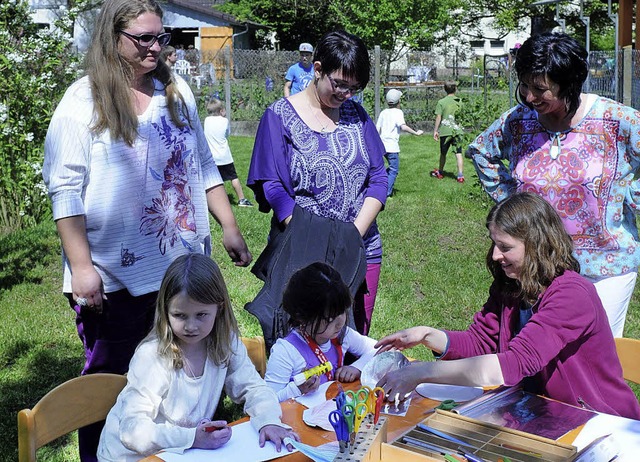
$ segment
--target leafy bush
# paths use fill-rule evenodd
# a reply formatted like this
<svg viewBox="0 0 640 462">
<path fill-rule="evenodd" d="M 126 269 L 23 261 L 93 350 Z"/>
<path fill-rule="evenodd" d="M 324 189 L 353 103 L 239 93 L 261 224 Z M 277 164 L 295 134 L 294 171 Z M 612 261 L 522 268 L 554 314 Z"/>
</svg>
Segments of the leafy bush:
<svg viewBox="0 0 640 462">
<path fill-rule="evenodd" d="M 50 30 L 33 23 L 27 1 L 20 0 L 13 2 L 0 2 L 0 172 L 0 231 L 20 229 L 38 223 L 50 215 L 50 208 L 41 174 L 43 155 L 43 144 L 49 122 L 54 109 L 66 88 L 77 77 L 78 57 L 71 49 L 71 35 L 73 14 L 69 13 Z"/>
</svg>

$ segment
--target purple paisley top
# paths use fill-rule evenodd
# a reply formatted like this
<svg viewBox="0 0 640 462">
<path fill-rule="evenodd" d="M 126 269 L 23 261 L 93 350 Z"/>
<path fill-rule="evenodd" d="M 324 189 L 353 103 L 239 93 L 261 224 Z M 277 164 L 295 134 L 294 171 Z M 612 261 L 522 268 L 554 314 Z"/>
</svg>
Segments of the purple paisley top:
<svg viewBox="0 0 640 462">
<path fill-rule="evenodd" d="M 320 216 L 353 223 L 360 210 L 366 197 L 374 197 L 384 204 L 386 200 L 387 177 L 384 165 L 383 156 L 385 151 L 375 126 L 362 107 L 349 99 L 340 106 L 339 122 L 335 131 L 326 133 L 313 131 L 304 122 L 287 99 L 280 99 L 271 105 L 262 117 L 257 133 L 247 183 L 254 192 L 261 211 L 268 212 L 275 207 L 279 221 L 289 216 L 295 204 Z M 380 262 L 382 253 L 380 234 L 375 220 L 364 237 L 368 262 Z M 276 185 L 283 190 L 286 204 L 271 204 L 267 201 L 263 187 L 265 182 Z"/>
<path fill-rule="evenodd" d="M 474 163 L 483 187 L 495 201 L 499 201 L 516 191 L 529 191 L 540 195 L 553 205 L 560 215 L 567 230 L 573 239 L 582 274 L 595 278 L 611 277 L 637 270 L 640 259 L 640 251 L 635 217 L 640 199 L 640 182 L 634 178 L 640 165 L 640 112 L 606 98 L 596 97 L 588 112 L 582 120 L 568 131 L 559 133 L 549 132 L 538 122 L 537 113 L 521 104 L 506 112 L 471 144 L 468 152 Z M 556 157 L 550 152 L 553 141 L 557 136 L 560 147 Z"/>
</svg>

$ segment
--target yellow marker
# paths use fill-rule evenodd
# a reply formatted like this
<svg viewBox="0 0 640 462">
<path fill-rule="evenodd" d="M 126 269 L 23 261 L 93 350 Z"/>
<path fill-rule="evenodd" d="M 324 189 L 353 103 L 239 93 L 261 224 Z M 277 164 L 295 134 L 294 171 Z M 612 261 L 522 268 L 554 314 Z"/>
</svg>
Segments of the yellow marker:
<svg viewBox="0 0 640 462">
<path fill-rule="evenodd" d="M 293 378 L 294 383 L 298 386 L 302 384 L 311 377 L 320 375 L 328 372 L 332 370 L 332 363 L 328 361 L 326 362 L 295 375 Z"/>
</svg>

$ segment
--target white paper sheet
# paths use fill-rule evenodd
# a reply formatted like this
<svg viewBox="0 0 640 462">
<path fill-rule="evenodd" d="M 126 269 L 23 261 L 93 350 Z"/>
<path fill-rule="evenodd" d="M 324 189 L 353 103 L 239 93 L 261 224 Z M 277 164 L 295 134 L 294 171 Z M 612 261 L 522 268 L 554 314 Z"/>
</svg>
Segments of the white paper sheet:
<svg viewBox="0 0 640 462">
<path fill-rule="evenodd" d="M 334 431 L 333 427 L 329 421 L 329 414 L 334 410 L 336 410 L 336 405 L 334 400 L 328 400 L 312 408 L 307 409 L 303 411 L 303 422 L 309 426 L 314 427 L 316 426 L 328 431 Z"/>
<path fill-rule="evenodd" d="M 483 394 L 483 389 L 477 387 L 459 386 L 443 384 L 429 383 L 422 383 L 415 388 L 417 392 L 424 397 L 439 401 L 444 401 L 448 399 L 452 399 L 456 402 L 464 402 L 475 398 Z"/>
<path fill-rule="evenodd" d="M 328 381 L 321 385 L 320 385 L 318 389 L 312 393 L 300 396 L 294 400 L 308 408 L 312 408 L 323 403 L 327 401 L 326 394 L 329 387 L 335 381 Z"/>
<path fill-rule="evenodd" d="M 588 421 L 573 443 L 580 451 L 592 441 L 601 436 L 611 434 L 619 448 L 619 455 L 615 462 L 629 462 L 639 460 L 640 448 L 640 421 L 625 418 L 606 414 L 599 414 Z"/>
<path fill-rule="evenodd" d="M 260 462 L 269 460 L 283 456 L 289 453 L 286 448 L 282 448 L 281 452 L 277 452 L 274 444 L 268 441 L 262 449 L 258 446 L 259 434 L 248 421 L 232 427 L 232 436 L 229 442 L 220 448 L 214 450 L 190 449 L 181 454 L 165 452 L 156 455 L 166 462 L 212 462 L 217 461 L 226 462 L 230 461 L 237 462 Z M 298 452 L 294 448 L 294 452 Z"/>
</svg>

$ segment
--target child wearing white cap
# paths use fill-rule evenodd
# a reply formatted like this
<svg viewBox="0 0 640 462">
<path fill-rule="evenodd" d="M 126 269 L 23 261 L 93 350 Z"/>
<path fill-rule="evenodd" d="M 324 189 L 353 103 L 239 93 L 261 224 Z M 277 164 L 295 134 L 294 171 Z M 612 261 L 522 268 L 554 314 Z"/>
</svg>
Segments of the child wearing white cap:
<svg viewBox="0 0 640 462">
<path fill-rule="evenodd" d="M 401 130 L 419 136 L 423 134 L 422 130 L 416 131 L 407 125 L 405 121 L 403 112 L 399 106 L 400 100 L 403 94 L 399 89 L 390 89 L 386 95 L 386 100 L 389 107 L 381 112 L 378 118 L 376 126 L 385 147 L 385 155 L 388 165 L 387 171 L 388 179 L 388 183 L 387 198 L 393 194 L 393 189 L 399 170 L 399 137 Z"/>
<path fill-rule="evenodd" d="M 314 75 L 312 61 L 313 46 L 309 43 L 301 43 L 299 47 L 300 60 L 289 68 L 285 77 L 284 96 L 288 97 L 305 89 L 313 79 Z"/>
</svg>

